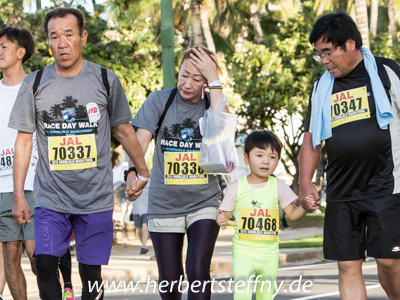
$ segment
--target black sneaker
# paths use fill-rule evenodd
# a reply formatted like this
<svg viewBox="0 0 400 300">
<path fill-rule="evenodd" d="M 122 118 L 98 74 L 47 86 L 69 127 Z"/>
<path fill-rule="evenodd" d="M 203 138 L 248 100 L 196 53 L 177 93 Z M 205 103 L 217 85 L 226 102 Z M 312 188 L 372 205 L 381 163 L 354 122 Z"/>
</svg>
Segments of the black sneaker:
<svg viewBox="0 0 400 300">
<path fill-rule="evenodd" d="M 148 252 L 148 248 L 141 248 L 140 251 L 139 255 L 140 254 L 146 254 Z"/>
</svg>

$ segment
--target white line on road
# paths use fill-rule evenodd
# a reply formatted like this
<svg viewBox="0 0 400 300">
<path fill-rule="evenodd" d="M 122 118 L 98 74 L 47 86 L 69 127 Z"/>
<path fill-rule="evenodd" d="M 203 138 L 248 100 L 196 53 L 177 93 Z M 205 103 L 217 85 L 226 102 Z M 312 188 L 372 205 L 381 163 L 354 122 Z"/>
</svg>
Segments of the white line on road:
<svg viewBox="0 0 400 300">
<path fill-rule="evenodd" d="M 325 297 L 337 295 L 339 295 L 339 292 L 331 292 L 333 293 L 329 293 L 317 295 L 306 297 L 292 299 L 295 300 L 307 300 L 320 298 Z M 380 284 L 376 284 L 376 285 L 367 286 L 366 289 L 368 290 L 378 288 L 382 286 Z"/>
<path fill-rule="evenodd" d="M 298 269 L 302 269 L 306 268 L 313 267 L 325 266 L 333 264 L 338 264 L 335 262 L 331 262 L 333 263 L 328 263 L 314 264 L 301 266 L 288 268 L 281 268 L 277 270 L 280 271 L 289 271 Z"/>
<path fill-rule="evenodd" d="M 307 268 L 314 267 L 325 266 L 333 264 L 337 264 L 337 262 L 333 262 L 331 263 L 312 264 L 308 265 L 294 267 L 288 268 L 279 268 L 278 271 L 289 271 L 294 270 Z M 375 263 L 374 265 L 368 266 L 363 266 L 362 269 L 376 268 L 377 267 Z"/>
</svg>

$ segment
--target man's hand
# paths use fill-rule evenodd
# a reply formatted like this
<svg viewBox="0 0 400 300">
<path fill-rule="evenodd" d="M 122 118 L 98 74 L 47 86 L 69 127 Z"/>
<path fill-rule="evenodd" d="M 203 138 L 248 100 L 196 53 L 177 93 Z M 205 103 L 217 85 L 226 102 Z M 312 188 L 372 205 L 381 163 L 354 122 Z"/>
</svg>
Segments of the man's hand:
<svg viewBox="0 0 400 300">
<path fill-rule="evenodd" d="M 147 183 L 141 180 L 136 177 L 136 173 L 134 171 L 130 171 L 132 172 L 129 172 L 125 186 L 126 189 L 125 198 L 128 201 L 134 201 L 139 198 L 143 191 L 143 190 Z"/>
<path fill-rule="evenodd" d="M 300 186 L 300 195 L 299 199 L 302 206 L 305 210 L 310 211 L 314 211 L 318 209 L 319 208 L 320 198 L 317 190 L 315 186 L 310 182 L 309 184 L 304 184 Z"/>
<path fill-rule="evenodd" d="M 227 228 L 227 223 L 228 221 L 223 211 L 221 210 L 220 210 L 216 220 L 217 224 L 219 225 L 222 230 L 223 228 L 223 230 Z"/>
<path fill-rule="evenodd" d="M 12 210 L 12 214 L 16 222 L 20 225 L 31 222 L 31 218 L 30 214 L 29 207 L 24 197 L 17 199 L 15 196 Z"/>
</svg>

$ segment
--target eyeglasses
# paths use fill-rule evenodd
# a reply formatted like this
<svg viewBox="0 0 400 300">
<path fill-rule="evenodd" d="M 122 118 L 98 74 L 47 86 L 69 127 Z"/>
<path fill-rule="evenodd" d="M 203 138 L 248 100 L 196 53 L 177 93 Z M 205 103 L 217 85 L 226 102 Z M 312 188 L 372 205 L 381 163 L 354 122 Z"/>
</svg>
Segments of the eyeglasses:
<svg viewBox="0 0 400 300">
<path fill-rule="evenodd" d="M 330 57 L 333 52 L 336 51 L 339 46 L 336 46 L 332 51 L 322 55 L 313 55 L 313 57 L 316 61 L 321 62 L 326 56 L 329 57 Z"/>
</svg>

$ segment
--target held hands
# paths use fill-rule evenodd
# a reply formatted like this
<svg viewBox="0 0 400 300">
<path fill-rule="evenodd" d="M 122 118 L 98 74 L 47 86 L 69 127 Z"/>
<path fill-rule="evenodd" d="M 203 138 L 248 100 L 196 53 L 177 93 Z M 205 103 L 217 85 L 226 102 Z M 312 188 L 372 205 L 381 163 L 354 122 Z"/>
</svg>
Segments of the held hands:
<svg viewBox="0 0 400 300">
<path fill-rule="evenodd" d="M 135 172 L 131 172 L 127 175 L 127 179 L 125 185 L 125 199 L 132 202 L 136 200 L 139 198 L 143 191 L 143 190 L 147 183 L 137 178 Z"/>
<path fill-rule="evenodd" d="M 198 69 L 201 74 L 209 83 L 219 79 L 218 72 L 215 62 L 217 61 L 217 58 L 213 55 L 212 54 L 212 58 L 202 49 L 200 47 L 196 47 L 192 50 L 197 54 L 198 58 L 194 55 L 192 54 L 190 55 L 192 64 Z"/>
<path fill-rule="evenodd" d="M 21 198 L 23 199 L 14 199 L 14 204 L 12 210 L 12 214 L 16 222 L 20 225 L 31 222 L 31 218 L 29 208 L 25 198 Z"/>
<path fill-rule="evenodd" d="M 219 225 L 221 229 L 225 230 L 227 227 L 227 223 L 228 221 L 223 211 L 221 210 L 220 210 L 216 220 L 217 224 Z"/>
<path fill-rule="evenodd" d="M 318 209 L 319 207 L 320 202 L 320 198 L 317 190 L 315 186 L 311 183 L 309 183 L 309 184 L 301 186 L 300 191 L 300 202 L 303 208 L 308 211 L 314 211 Z"/>
</svg>

